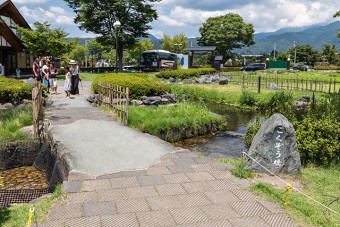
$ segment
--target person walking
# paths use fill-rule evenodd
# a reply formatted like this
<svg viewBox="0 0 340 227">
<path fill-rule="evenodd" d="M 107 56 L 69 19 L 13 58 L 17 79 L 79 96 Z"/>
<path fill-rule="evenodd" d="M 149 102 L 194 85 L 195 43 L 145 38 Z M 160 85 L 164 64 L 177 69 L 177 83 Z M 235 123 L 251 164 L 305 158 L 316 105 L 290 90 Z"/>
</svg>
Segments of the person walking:
<svg viewBox="0 0 340 227">
<path fill-rule="evenodd" d="M 72 83 L 71 76 L 72 78 L 70 71 L 70 67 L 66 66 L 65 69 L 66 73 L 65 75 L 64 90 L 66 94 L 66 99 L 70 99 L 70 93 L 72 85 Z"/>
<path fill-rule="evenodd" d="M 75 60 L 70 60 L 69 65 L 70 63 L 70 69 L 72 85 L 71 90 L 71 94 L 74 95 L 79 94 L 79 82 L 81 79 L 80 75 L 80 71 L 79 67 L 76 62 Z"/>
</svg>

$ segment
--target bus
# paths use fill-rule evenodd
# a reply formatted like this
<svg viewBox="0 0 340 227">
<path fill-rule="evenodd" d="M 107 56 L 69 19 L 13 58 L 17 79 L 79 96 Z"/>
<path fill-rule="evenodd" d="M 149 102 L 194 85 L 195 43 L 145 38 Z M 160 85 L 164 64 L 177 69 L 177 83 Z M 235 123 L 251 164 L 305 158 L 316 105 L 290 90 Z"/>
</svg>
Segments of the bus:
<svg viewBox="0 0 340 227">
<path fill-rule="evenodd" d="M 140 65 L 143 71 L 161 71 L 162 69 L 171 68 L 175 68 L 176 66 L 177 59 L 177 55 L 168 51 L 162 50 L 146 50 L 148 51 L 144 51 L 141 55 L 141 61 Z"/>
</svg>

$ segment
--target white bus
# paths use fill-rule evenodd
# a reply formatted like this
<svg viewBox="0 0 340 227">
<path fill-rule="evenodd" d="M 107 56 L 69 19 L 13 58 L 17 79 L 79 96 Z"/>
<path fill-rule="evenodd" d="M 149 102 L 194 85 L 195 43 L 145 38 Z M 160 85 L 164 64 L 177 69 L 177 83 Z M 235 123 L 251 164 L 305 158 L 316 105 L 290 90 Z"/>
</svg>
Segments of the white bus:
<svg viewBox="0 0 340 227">
<path fill-rule="evenodd" d="M 141 55 L 141 61 L 140 65 L 143 71 L 159 71 L 166 68 L 172 68 L 176 67 L 177 55 L 168 51 L 162 50 L 146 50 L 148 51 L 144 51 Z"/>
</svg>

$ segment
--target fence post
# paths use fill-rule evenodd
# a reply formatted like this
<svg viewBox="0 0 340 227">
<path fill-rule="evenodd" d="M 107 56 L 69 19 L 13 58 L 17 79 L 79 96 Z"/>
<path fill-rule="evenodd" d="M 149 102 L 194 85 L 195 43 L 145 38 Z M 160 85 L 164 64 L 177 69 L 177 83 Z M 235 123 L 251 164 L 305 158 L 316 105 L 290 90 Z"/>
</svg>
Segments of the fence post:
<svg viewBox="0 0 340 227">
<path fill-rule="evenodd" d="M 258 79 L 258 92 L 260 95 L 261 83 L 261 76 L 259 76 Z"/>
<path fill-rule="evenodd" d="M 129 99 L 129 89 L 127 86 L 125 96 L 126 100 L 125 109 L 125 119 L 126 117 L 125 122 L 127 126 L 128 124 L 128 113 Z"/>
</svg>

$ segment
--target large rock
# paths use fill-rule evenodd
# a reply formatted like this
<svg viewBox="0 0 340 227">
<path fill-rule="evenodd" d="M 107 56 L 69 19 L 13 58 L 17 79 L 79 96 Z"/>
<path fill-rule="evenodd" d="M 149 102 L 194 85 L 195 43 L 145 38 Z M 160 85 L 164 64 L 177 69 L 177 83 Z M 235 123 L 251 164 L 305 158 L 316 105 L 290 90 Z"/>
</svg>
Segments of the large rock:
<svg viewBox="0 0 340 227">
<path fill-rule="evenodd" d="M 296 174 L 301 172 L 301 162 L 295 137 L 295 131 L 292 124 L 281 114 L 274 114 L 265 122 L 257 133 L 253 140 L 250 148 L 248 152 L 248 155 L 269 170 L 276 174 L 281 173 Z M 246 166 L 257 172 L 268 172 L 254 161 L 249 159 Z"/>
</svg>

